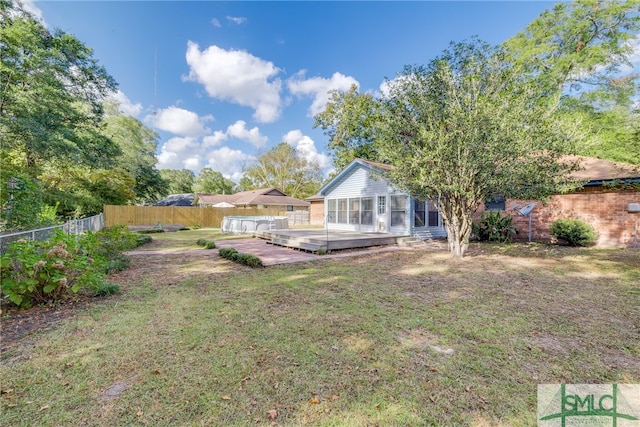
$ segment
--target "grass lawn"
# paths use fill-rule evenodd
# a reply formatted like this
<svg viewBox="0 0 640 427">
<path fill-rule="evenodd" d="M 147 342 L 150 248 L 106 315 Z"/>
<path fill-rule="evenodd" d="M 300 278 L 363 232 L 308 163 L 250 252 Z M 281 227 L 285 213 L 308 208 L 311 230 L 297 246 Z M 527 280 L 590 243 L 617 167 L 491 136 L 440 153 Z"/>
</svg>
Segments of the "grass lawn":
<svg viewBox="0 0 640 427">
<path fill-rule="evenodd" d="M 111 278 L 122 286 L 122 294 L 85 305 L 71 317 L 27 337 L 3 353 L 0 369 L 0 425 L 33 426 L 87 425 L 212 426 L 284 425 L 289 426 L 407 426 L 411 425 L 536 426 L 536 385 L 543 383 L 640 383 L 640 252 L 632 250 L 575 249 L 536 245 L 472 245 L 467 258 L 456 262 L 445 253 L 424 250 L 387 252 L 252 270 L 218 257 L 217 250 L 190 254 L 184 249 L 196 249 L 195 240 L 222 238 L 214 229 L 152 235 L 154 242 L 148 248 L 174 249 L 177 253 L 133 255 L 131 268 Z"/>
</svg>

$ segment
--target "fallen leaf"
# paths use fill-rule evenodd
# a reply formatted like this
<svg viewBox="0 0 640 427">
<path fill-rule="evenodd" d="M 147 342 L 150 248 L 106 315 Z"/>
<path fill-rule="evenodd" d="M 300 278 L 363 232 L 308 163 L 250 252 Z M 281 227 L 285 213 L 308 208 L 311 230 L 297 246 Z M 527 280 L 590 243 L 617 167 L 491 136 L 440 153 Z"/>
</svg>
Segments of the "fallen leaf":
<svg viewBox="0 0 640 427">
<path fill-rule="evenodd" d="M 46 406 L 42 406 L 39 410 L 39 412 L 43 411 L 50 408 L 50 405 L 44 405 Z"/>
<path fill-rule="evenodd" d="M 471 389 L 470 386 L 466 386 L 465 389 L 466 392 L 470 392 Z"/>
<path fill-rule="evenodd" d="M 313 404 L 317 404 L 319 403 L 319 399 L 315 396 L 313 397 L 308 401 Z"/>
<path fill-rule="evenodd" d="M 156 369 L 151 372 L 156 375 L 160 374 L 160 370 Z"/>
<path fill-rule="evenodd" d="M 138 410 L 136 414 L 139 418 L 141 416 L 143 415 L 143 411 L 142 410 Z"/>
<path fill-rule="evenodd" d="M 70 367 L 74 366 L 74 362 L 67 362 L 65 365 L 65 367 Z"/>
<path fill-rule="evenodd" d="M 277 410 L 273 409 L 267 412 L 267 418 L 271 420 L 277 419 L 276 418 L 278 414 Z"/>
<path fill-rule="evenodd" d="M 331 400 L 335 400 L 334 401 L 339 399 L 339 396 L 334 394 L 334 395 L 331 396 Z"/>
<path fill-rule="evenodd" d="M 13 389 L 7 389 L 5 390 L 0 390 L 0 394 L 9 394 L 13 392 L 15 390 Z"/>
<path fill-rule="evenodd" d="M 231 397 L 227 395 L 225 395 L 220 398 L 223 400 L 231 400 Z"/>
<path fill-rule="evenodd" d="M 70 382 L 68 381 L 64 381 L 66 382 L 62 382 L 62 386 L 66 386 L 65 387 L 70 385 Z"/>
<path fill-rule="evenodd" d="M 56 376 L 56 378 L 60 379 L 62 378 L 62 374 L 61 373 L 57 373 Z"/>
</svg>

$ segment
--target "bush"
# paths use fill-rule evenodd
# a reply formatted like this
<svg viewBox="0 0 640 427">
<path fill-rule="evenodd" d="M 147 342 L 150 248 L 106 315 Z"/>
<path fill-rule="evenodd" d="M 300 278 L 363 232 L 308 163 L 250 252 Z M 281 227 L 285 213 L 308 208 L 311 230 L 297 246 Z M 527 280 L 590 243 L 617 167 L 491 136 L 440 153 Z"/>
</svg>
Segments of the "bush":
<svg viewBox="0 0 640 427">
<path fill-rule="evenodd" d="M 490 211 L 486 212 L 482 212 L 479 221 L 474 222 L 472 225 L 472 237 L 480 241 L 489 241 L 505 243 L 511 241 L 512 236 L 515 236 L 516 232 L 515 228 L 513 225 L 513 218 L 509 215 L 502 216 L 500 212 L 496 211 Z"/>
<path fill-rule="evenodd" d="M 246 265 L 250 267 L 262 267 L 263 265 L 260 259 L 255 256 L 250 254 L 238 253 L 236 249 L 230 248 L 220 248 L 219 251 L 219 255 L 224 258 Z"/>
<path fill-rule="evenodd" d="M 50 240 L 41 242 L 26 240 L 19 240 L 10 244 L 6 254 L 0 257 L 0 303 L 11 303 L 24 308 L 32 305 L 65 300 L 82 289 L 97 289 L 104 284 L 106 261 L 88 252 L 83 244 L 83 237 L 68 236 L 58 230 Z"/>
<path fill-rule="evenodd" d="M 551 235 L 555 237 L 560 241 L 572 246 L 586 246 L 593 245 L 597 238 L 597 234 L 593 227 L 584 221 L 576 219 L 560 219 L 553 222 L 550 229 Z"/>
<path fill-rule="evenodd" d="M 142 234 L 148 234 L 163 233 L 166 231 L 163 229 L 154 228 L 152 229 L 148 229 L 138 230 L 137 233 Z"/>
<path fill-rule="evenodd" d="M 6 253 L 0 257 L 0 304 L 9 303 L 24 308 L 37 304 L 62 301 L 81 291 L 94 295 L 108 295 L 117 291 L 117 285 L 109 284 L 106 280 L 107 273 L 127 269 L 131 259 L 121 251 L 133 249 L 141 244 L 140 236 L 131 232 L 124 226 L 109 227 L 96 233 L 88 232 L 80 236 L 66 235 L 59 230 L 47 241 L 19 240 L 10 244 Z"/>
<path fill-rule="evenodd" d="M 203 239 L 198 239 L 197 242 L 196 242 L 198 246 L 202 246 L 206 249 L 212 249 L 216 248 L 216 245 L 214 241 Z"/>
</svg>

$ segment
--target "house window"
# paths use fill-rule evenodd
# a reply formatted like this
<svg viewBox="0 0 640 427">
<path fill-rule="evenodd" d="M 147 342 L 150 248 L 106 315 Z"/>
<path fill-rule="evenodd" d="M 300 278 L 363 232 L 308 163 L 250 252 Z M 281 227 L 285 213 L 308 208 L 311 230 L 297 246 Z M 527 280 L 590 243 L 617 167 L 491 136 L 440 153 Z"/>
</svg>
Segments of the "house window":
<svg viewBox="0 0 640 427">
<path fill-rule="evenodd" d="M 346 224 L 347 222 L 347 199 L 338 199 L 337 204 L 337 223 Z"/>
<path fill-rule="evenodd" d="M 425 220 L 425 202 L 414 199 L 413 201 L 414 205 L 414 227 L 424 227 L 426 223 Z"/>
<path fill-rule="evenodd" d="M 485 210 L 493 210 L 504 211 L 505 209 L 505 197 L 503 196 L 498 195 L 490 198 L 485 201 Z"/>
<path fill-rule="evenodd" d="M 386 196 L 378 196 L 378 214 L 383 215 L 386 213 L 386 200 L 387 202 Z"/>
<path fill-rule="evenodd" d="M 336 199 L 329 199 L 327 203 L 327 222 L 330 223 L 336 223 L 336 206 L 337 204 Z"/>
<path fill-rule="evenodd" d="M 287 211 L 290 212 L 294 211 L 294 207 L 291 205 L 287 205 Z"/>
<path fill-rule="evenodd" d="M 432 201 L 428 201 L 428 226 L 431 227 L 436 227 L 440 225 L 439 222 L 439 212 L 436 204 Z"/>
<path fill-rule="evenodd" d="M 406 196 L 391 196 L 391 204 L 390 208 L 391 212 L 391 217 L 390 226 L 405 226 L 406 208 Z"/>
<path fill-rule="evenodd" d="M 373 225 L 373 200 L 372 196 L 367 198 L 361 198 L 361 214 L 360 223 L 364 225 Z"/>
<path fill-rule="evenodd" d="M 359 224 L 360 216 L 360 199 L 358 198 L 353 198 L 349 199 L 349 223 L 352 224 Z"/>
</svg>

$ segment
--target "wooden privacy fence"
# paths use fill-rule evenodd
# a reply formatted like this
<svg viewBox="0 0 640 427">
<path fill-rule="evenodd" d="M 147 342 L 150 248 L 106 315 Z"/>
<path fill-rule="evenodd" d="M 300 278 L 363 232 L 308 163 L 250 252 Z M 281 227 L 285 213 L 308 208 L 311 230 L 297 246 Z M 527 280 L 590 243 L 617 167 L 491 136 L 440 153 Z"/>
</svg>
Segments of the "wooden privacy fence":
<svg viewBox="0 0 640 427">
<path fill-rule="evenodd" d="M 123 225 L 128 226 L 153 226 L 159 223 L 163 225 L 176 225 L 210 227 L 220 227 L 224 216 L 286 216 L 287 212 L 280 212 L 274 208 L 259 209 L 255 208 L 223 208 L 199 207 L 145 206 L 104 205 L 105 226 Z"/>
</svg>

